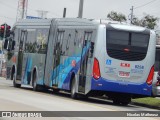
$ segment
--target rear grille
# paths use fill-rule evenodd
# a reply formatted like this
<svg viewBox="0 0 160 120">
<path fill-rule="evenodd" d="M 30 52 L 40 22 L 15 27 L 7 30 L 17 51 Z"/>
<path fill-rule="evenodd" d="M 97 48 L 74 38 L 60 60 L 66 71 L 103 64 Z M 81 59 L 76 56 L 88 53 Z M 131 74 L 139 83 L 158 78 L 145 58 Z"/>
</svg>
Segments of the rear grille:
<svg viewBox="0 0 160 120">
<path fill-rule="evenodd" d="M 107 52 L 110 57 L 121 60 L 130 61 L 137 61 L 142 60 L 146 57 L 146 53 L 136 52 L 131 52 L 133 51 L 128 52 L 120 50 L 118 50 L 108 49 Z"/>
</svg>

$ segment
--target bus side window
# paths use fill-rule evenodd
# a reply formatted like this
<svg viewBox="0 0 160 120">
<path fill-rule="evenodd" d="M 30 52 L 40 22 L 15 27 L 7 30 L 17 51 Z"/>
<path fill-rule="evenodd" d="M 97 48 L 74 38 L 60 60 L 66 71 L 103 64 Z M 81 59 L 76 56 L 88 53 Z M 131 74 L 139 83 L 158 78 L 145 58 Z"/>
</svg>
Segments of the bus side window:
<svg viewBox="0 0 160 120">
<path fill-rule="evenodd" d="M 58 30 L 57 32 L 56 39 L 54 47 L 54 55 L 60 54 L 58 55 L 62 55 L 65 53 L 62 51 L 66 51 L 62 49 L 63 45 L 62 47 L 63 43 L 64 35 L 65 31 L 64 30 L 60 31 Z"/>
<path fill-rule="evenodd" d="M 76 46 L 78 39 L 78 31 L 76 29 L 75 33 L 74 44 L 74 46 Z"/>
<path fill-rule="evenodd" d="M 91 42 L 90 53 L 93 54 L 94 48 L 94 42 Z"/>
<path fill-rule="evenodd" d="M 85 37 L 84 46 L 87 46 L 89 44 L 90 45 L 89 52 L 89 58 L 92 58 L 94 49 L 94 42 L 92 42 L 92 32 L 85 32 Z"/>
<path fill-rule="evenodd" d="M 71 37 L 71 35 L 70 33 L 67 40 L 66 49 L 67 51 L 69 48 L 70 41 Z"/>
</svg>

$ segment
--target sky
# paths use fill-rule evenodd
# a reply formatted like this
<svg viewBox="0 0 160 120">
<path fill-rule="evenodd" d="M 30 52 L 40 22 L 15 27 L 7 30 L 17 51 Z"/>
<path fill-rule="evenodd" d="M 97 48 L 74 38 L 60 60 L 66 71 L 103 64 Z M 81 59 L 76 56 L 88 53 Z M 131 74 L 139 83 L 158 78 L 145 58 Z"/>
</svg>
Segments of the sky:
<svg viewBox="0 0 160 120">
<path fill-rule="evenodd" d="M 133 12 L 136 17 L 141 18 L 148 14 L 160 18 L 160 0 L 84 0 L 83 18 L 96 19 L 105 19 L 107 18 L 107 14 L 113 11 L 124 14 L 128 19 L 128 17 L 131 12 L 131 8 L 133 5 L 134 9 Z M 33 16 L 37 17 L 38 16 L 38 12 L 36 11 L 47 11 L 47 18 L 61 18 L 63 15 L 63 9 L 65 8 L 67 9 L 66 16 L 67 17 L 72 17 L 74 18 L 78 16 L 79 4 L 79 0 L 28 0 L 28 4 L 27 15 L 29 16 Z M 5 22 L 10 25 L 12 26 L 16 21 L 17 15 L 18 1 L 20 0 L 0 0 L 0 24 L 2 24 Z M 160 26 L 160 21 L 158 25 Z"/>
</svg>

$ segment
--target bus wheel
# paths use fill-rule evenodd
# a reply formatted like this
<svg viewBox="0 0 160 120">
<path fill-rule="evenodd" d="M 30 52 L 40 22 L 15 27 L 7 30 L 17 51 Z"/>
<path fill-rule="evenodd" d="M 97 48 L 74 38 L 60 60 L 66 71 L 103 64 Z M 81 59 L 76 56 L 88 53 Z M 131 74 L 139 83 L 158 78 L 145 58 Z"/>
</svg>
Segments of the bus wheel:
<svg viewBox="0 0 160 120">
<path fill-rule="evenodd" d="M 122 97 L 121 103 L 122 105 L 127 106 L 131 101 L 131 97 L 126 97 L 124 100 Z"/>
<path fill-rule="evenodd" d="M 21 86 L 21 84 L 17 84 L 16 81 L 16 75 L 14 73 L 13 78 L 13 86 L 17 88 L 20 88 Z"/>
<path fill-rule="evenodd" d="M 61 90 L 59 89 L 57 89 L 53 88 L 53 93 L 57 93 Z"/>
<path fill-rule="evenodd" d="M 71 87 L 71 98 L 76 99 L 78 98 L 78 96 L 76 92 L 76 87 L 75 80 L 75 76 L 72 80 Z"/>
<path fill-rule="evenodd" d="M 130 102 L 129 101 L 127 102 L 128 101 L 122 102 L 121 100 L 121 104 L 124 106 L 127 106 Z"/>
<path fill-rule="evenodd" d="M 116 99 L 113 99 L 113 104 L 116 105 L 120 105 L 120 100 Z"/>
</svg>

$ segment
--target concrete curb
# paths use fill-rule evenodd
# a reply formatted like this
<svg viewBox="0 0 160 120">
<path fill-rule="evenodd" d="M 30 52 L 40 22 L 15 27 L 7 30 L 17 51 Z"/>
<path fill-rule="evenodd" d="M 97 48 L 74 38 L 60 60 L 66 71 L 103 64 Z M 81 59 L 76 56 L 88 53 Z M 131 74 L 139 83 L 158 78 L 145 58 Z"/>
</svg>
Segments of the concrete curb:
<svg viewBox="0 0 160 120">
<path fill-rule="evenodd" d="M 154 106 L 141 103 L 133 102 L 130 103 L 130 104 L 138 106 L 146 107 L 149 108 L 156 109 L 160 110 L 160 106 Z"/>
<path fill-rule="evenodd" d="M 0 75 L 0 80 L 6 80 L 6 78 L 5 77 L 1 77 Z"/>
</svg>

